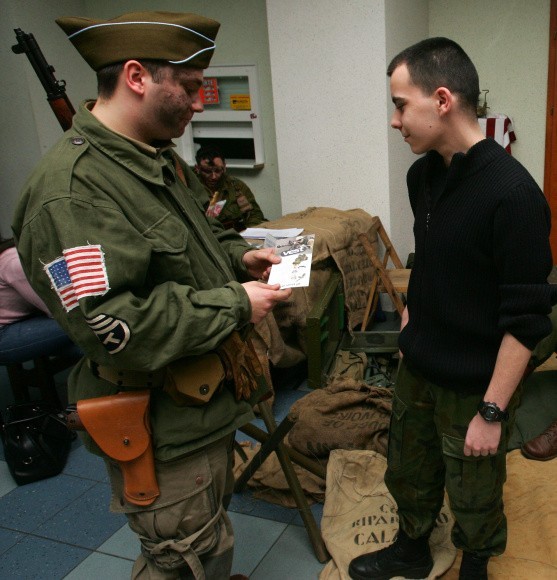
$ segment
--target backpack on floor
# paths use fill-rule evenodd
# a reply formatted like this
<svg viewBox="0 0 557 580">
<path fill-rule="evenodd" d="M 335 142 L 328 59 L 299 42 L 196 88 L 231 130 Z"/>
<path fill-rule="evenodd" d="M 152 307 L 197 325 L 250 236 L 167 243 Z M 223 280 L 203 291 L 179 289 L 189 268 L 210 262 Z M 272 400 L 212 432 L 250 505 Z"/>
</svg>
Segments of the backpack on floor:
<svg viewBox="0 0 557 580">
<path fill-rule="evenodd" d="M 57 475 L 61 472 L 65 465 L 68 457 L 73 436 L 72 432 L 67 428 L 64 414 L 51 405 L 43 401 L 35 401 L 12 405 L 6 408 L 5 418 L 0 415 L 0 426 L 5 458 L 11 474 L 18 485 L 22 485 Z"/>
</svg>

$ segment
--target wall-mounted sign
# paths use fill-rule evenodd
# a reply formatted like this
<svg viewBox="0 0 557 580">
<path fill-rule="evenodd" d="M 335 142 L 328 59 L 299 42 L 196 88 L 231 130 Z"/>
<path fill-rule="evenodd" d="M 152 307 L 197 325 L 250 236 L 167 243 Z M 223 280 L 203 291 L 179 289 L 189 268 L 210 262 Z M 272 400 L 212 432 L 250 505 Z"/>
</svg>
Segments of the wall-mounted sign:
<svg viewBox="0 0 557 580">
<path fill-rule="evenodd" d="M 230 108 L 234 110 L 251 110 L 251 100 L 249 94 L 234 94 L 230 96 Z"/>
<path fill-rule="evenodd" d="M 218 82 L 217 78 L 204 78 L 202 86 L 200 89 L 200 93 L 201 99 L 203 103 L 208 105 L 213 104 L 219 104 Z"/>
</svg>

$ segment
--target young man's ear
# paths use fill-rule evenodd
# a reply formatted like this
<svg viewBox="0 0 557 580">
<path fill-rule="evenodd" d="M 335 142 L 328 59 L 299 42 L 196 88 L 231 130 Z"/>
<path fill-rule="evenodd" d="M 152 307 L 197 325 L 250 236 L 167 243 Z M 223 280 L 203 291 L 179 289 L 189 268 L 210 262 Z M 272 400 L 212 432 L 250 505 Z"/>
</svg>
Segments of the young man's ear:
<svg viewBox="0 0 557 580">
<path fill-rule="evenodd" d="M 434 96 L 437 102 L 438 109 L 440 114 L 443 115 L 447 114 L 451 110 L 454 105 L 454 101 L 455 97 L 449 89 L 445 87 L 439 87 L 435 92 Z"/>
</svg>

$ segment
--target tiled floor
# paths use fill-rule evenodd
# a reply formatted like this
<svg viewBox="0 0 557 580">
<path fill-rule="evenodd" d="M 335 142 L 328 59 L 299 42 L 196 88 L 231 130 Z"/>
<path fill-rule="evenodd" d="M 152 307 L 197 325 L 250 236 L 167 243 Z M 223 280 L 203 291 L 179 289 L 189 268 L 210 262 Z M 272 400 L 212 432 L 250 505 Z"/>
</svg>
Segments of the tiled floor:
<svg viewBox="0 0 557 580">
<path fill-rule="evenodd" d="M 13 481 L 0 450 L 0 579 L 5 580 L 16 578 L 50 580 L 62 579 L 81 580 L 104 578 L 112 580 L 127 579 L 139 550 L 138 541 L 127 525 L 125 516 L 109 513 L 108 506 L 110 490 L 102 460 L 90 454 L 76 440 L 63 473 L 55 477 L 19 487 Z M 253 580 L 297 580 L 316 579 L 324 566 L 316 559 L 298 511 L 256 500 L 249 491 L 234 495 L 229 512 L 237 536 L 233 572 L 247 575 Z M 293 402 L 308 391 L 303 383 L 284 387 L 277 391 L 274 409 L 277 420 L 283 418 Z M 1 392 L 0 409 L 9 404 L 9 388 L 5 374 L 0 374 Z M 321 517 L 322 506 L 317 504 L 311 508 L 319 525 Z M 242 434 L 238 434 L 240 441 L 247 438 Z"/>
</svg>

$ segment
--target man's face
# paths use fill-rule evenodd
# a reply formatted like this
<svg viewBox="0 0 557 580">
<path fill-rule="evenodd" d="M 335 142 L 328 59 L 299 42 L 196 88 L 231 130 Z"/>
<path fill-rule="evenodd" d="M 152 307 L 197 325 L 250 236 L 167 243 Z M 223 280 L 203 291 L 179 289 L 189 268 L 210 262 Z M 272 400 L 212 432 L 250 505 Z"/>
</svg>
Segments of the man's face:
<svg viewBox="0 0 557 580">
<path fill-rule="evenodd" d="M 196 165 L 197 172 L 202 181 L 211 191 L 215 191 L 220 180 L 225 173 L 226 169 L 226 165 L 223 159 L 217 157 L 212 160 L 206 159 L 201 159 L 197 166 Z"/>
<path fill-rule="evenodd" d="M 160 83 L 151 83 L 152 90 L 150 94 L 152 119 L 152 123 L 158 134 L 156 138 L 160 140 L 167 140 L 182 136 L 187 125 L 195 113 L 203 112 L 203 106 L 199 92 L 203 78 L 203 70 L 181 67 L 168 67 Z"/>
<path fill-rule="evenodd" d="M 407 66 L 403 64 L 394 70 L 390 78 L 391 99 L 395 105 L 395 109 L 391 118 L 391 127 L 400 130 L 404 139 L 409 145 L 413 153 L 422 154 L 438 147 L 441 134 L 441 126 L 438 111 L 438 101 L 435 94 L 429 95 L 424 94 L 420 88 L 412 84 Z"/>
</svg>

